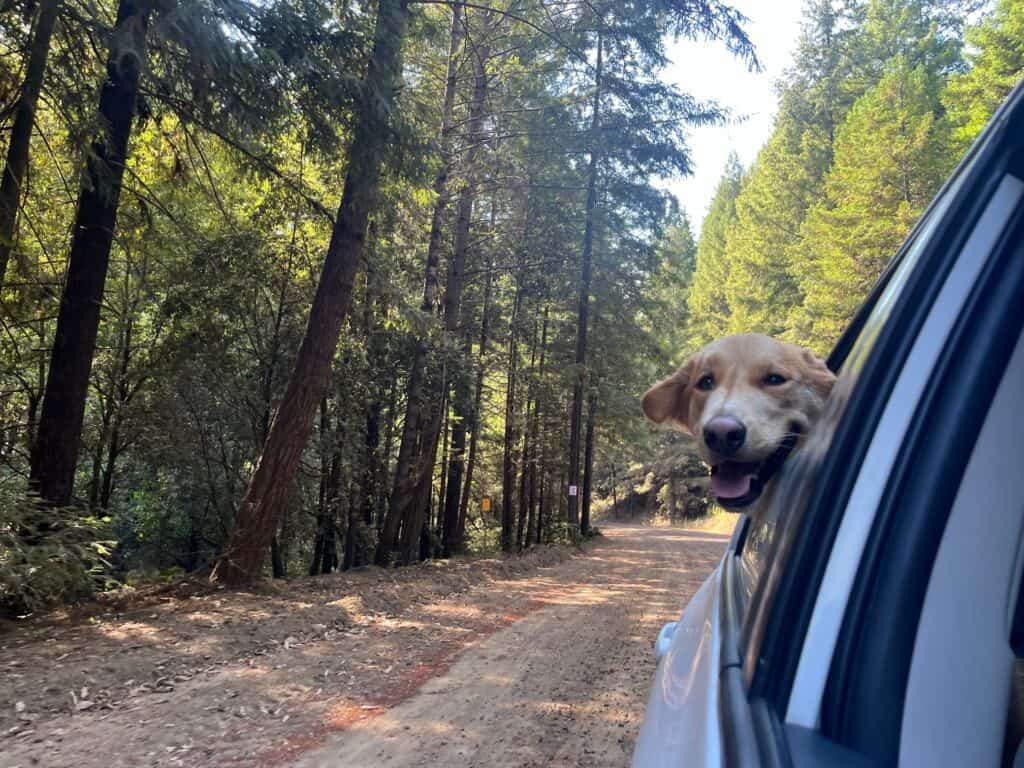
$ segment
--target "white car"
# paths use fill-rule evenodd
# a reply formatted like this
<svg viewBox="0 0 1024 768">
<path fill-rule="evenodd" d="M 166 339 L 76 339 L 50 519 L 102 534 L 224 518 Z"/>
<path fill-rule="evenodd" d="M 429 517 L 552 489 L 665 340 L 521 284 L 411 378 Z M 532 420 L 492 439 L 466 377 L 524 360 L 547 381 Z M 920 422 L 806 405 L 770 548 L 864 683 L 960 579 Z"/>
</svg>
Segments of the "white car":
<svg viewBox="0 0 1024 768">
<path fill-rule="evenodd" d="M 1016 89 L 930 206 L 827 361 L 839 375 L 826 414 L 804 447 L 784 465 L 770 506 L 756 522 L 741 516 L 722 562 L 685 609 L 680 620 L 664 627 L 657 643 L 660 660 L 634 757 L 633 766 L 920 766 L 930 768 L 1024 765 L 1022 697 L 1015 695 L 1015 666 L 1024 649 L 1024 334 L 1024 90 Z"/>
</svg>

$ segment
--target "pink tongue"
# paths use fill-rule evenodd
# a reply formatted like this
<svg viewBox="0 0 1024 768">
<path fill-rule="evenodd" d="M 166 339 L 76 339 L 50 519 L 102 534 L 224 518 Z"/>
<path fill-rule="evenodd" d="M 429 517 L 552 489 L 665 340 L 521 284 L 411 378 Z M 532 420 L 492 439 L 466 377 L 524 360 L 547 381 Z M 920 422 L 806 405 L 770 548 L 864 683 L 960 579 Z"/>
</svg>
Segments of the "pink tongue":
<svg viewBox="0 0 1024 768">
<path fill-rule="evenodd" d="M 712 491 L 718 498 L 731 499 L 742 497 L 749 492 L 754 472 L 750 471 L 745 465 L 738 463 L 726 462 L 718 466 L 712 477 Z"/>
</svg>

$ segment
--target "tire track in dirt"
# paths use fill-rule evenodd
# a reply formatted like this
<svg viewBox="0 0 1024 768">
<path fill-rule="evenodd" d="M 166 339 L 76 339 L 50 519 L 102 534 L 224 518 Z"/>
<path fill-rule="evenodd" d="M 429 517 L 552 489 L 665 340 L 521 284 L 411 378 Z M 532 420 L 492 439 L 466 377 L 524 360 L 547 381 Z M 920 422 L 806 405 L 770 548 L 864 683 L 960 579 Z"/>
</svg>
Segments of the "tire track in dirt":
<svg viewBox="0 0 1024 768">
<path fill-rule="evenodd" d="M 0 739 L 0 766 L 236 766 L 517 765 L 623 765 L 628 761 L 654 664 L 651 647 L 657 627 L 674 616 L 720 558 L 727 538 L 677 529 L 613 526 L 585 553 L 571 558 L 539 560 L 535 568 L 486 579 L 444 596 L 405 604 L 398 612 L 360 615 L 355 627 L 290 638 L 303 611 L 326 616 L 332 601 L 312 609 L 301 592 L 289 612 L 286 597 L 274 596 L 271 616 L 253 617 L 253 595 L 218 595 L 227 610 L 244 608 L 254 631 L 264 636 L 281 635 L 252 656 L 232 659 L 163 690 L 134 695 L 88 711 L 39 718 L 18 733 Z M 175 619 L 185 623 L 188 608 L 169 608 L 159 621 L 166 635 Z M 49 679 L 44 671 L 21 667 L 25 682 Z M 45 662 L 45 655 L 23 645 L 26 661 Z M 117 668 L 118 656 L 107 652 L 106 664 Z M 190 642 L 216 641 L 215 631 Z M 437 587 L 409 581 L 409 589 Z"/>
<path fill-rule="evenodd" d="M 654 667 L 652 644 L 657 631 L 698 588 L 722 554 L 727 538 L 666 528 L 613 527 L 605 529 L 611 545 L 531 580 L 535 599 L 545 606 L 466 651 L 447 673 L 428 682 L 409 700 L 330 738 L 326 744 L 295 763 L 298 768 L 384 766 L 622 766 L 628 764 Z"/>
</svg>

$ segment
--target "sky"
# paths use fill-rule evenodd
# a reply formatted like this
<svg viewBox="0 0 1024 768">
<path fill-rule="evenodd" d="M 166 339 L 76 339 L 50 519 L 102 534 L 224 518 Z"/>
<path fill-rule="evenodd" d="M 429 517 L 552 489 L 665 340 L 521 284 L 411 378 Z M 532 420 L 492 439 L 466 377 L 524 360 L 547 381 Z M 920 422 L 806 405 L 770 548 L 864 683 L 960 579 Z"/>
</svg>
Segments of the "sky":
<svg viewBox="0 0 1024 768">
<path fill-rule="evenodd" d="M 728 125 L 694 128 L 690 130 L 689 144 L 695 168 L 692 176 L 665 181 L 687 212 L 696 235 L 731 151 L 735 150 L 744 166 L 748 167 L 770 134 L 778 102 L 775 84 L 785 69 L 789 67 L 796 48 L 804 0 L 733 0 L 730 4 L 750 19 L 747 29 L 764 69 L 759 73 L 749 73 L 742 62 L 730 55 L 722 44 L 682 40 L 670 45 L 671 64 L 662 77 L 699 99 L 714 99 L 737 116 L 745 116 L 745 120 Z"/>
</svg>

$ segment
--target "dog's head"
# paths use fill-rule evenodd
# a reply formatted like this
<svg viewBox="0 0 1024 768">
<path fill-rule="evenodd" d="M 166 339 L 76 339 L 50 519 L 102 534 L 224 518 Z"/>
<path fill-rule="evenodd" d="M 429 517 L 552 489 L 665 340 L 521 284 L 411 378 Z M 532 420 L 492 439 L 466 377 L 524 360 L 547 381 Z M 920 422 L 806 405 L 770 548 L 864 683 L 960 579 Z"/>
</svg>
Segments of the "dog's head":
<svg viewBox="0 0 1024 768">
<path fill-rule="evenodd" d="M 820 415 L 835 378 L 822 361 L 808 350 L 758 334 L 745 334 L 726 337 L 709 344 L 684 363 L 672 376 L 654 385 L 643 397 L 642 406 L 647 418 L 656 423 L 670 423 L 694 436 L 700 457 L 712 467 L 712 490 L 719 504 L 733 510 L 751 505 L 761 494 L 768 482 Z"/>
</svg>

